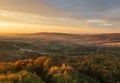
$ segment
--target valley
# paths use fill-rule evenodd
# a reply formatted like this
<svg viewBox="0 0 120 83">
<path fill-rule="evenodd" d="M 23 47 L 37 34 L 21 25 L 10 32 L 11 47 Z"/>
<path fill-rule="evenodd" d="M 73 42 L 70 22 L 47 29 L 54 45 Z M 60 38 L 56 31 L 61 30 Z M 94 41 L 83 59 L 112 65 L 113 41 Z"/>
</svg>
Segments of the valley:
<svg viewBox="0 0 120 83">
<path fill-rule="evenodd" d="M 62 71 L 69 73 L 70 76 L 74 74 L 76 78 L 81 78 L 79 79 L 73 79 L 77 81 L 71 83 L 86 83 L 82 81 L 86 81 L 88 83 L 119 83 L 120 81 L 119 74 L 120 76 L 120 61 L 119 63 L 120 57 L 120 51 L 119 53 L 120 45 L 120 34 L 74 34 L 54 33 L 35 33 L 31 34 L 22 34 L 2 35 L 0 37 L 0 66 L 1 64 L 0 71 L 1 73 L 5 73 L 7 71 L 11 72 L 14 76 L 15 71 L 19 78 L 24 72 L 28 75 L 30 74 L 33 78 L 34 80 L 33 72 L 40 73 L 41 73 L 41 75 L 37 74 L 36 75 L 41 78 L 35 80 L 43 79 L 40 83 L 44 82 L 46 83 L 51 80 L 51 83 L 54 83 L 55 79 L 57 81 L 60 80 L 55 78 L 53 73 L 49 74 L 48 71 L 50 72 L 51 68 L 58 68 L 67 67 L 69 68 Z M 39 72 L 39 68 L 43 68 L 45 66 L 40 66 L 40 64 L 45 64 L 45 62 L 41 62 L 43 58 L 44 60 L 50 59 L 50 62 L 46 63 L 49 64 L 48 68 L 43 69 Z M 45 75 L 49 76 L 53 75 L 52 78 L 48 79 Z M 12 70 L 8 67 L 14 65 Z M 69 82 L 73 78 L 66 80 Z M 62 76 L 65 78 L 63 78 L 65 81 L 66 77 L 67 76 Z M 72 69 L 72 67 L 75 71 L 74 73 Z M 3 69 L 4 68 L 7 70 L 3 71 Z M 8 79 L 13 79 L 11 78 L 5 78 Z M 5 65 L 7 66 L 5 68 L 4 64 Z M 22 71 L 22 70 L 26 70 L 27 71 Z M 53 70 L 56 71 L 57 73 L 57 70 Z M 31 61 L 33 62 L 28 62 Z M 37 63 L 35 62 L 38 61 Z M 30 70 L 29 68 L 30 65 Z M 20 71 L 19 69 L 20 66 Z M 70 72 L 69 70 L 70 67 Z"/>
</svg>

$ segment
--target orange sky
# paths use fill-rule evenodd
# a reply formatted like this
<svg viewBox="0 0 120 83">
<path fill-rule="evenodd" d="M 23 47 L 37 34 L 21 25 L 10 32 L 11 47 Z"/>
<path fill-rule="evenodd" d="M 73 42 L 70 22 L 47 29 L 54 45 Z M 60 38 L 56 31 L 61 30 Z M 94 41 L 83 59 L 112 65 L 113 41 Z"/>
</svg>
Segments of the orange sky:
<svg viewBox="0 0 120 83">
<path fill-rule="evenodd" d="M 71 0 L 68 5 L 66 0 L 66 2 L 64 0 L 60 2 L 52 3 L 52 4 L 47 0 L 44 1 L 40 0 L 34 0 L 36 1 L 28 0 L 23 0 L 19 1 L 11 0 L 4 0 L 0 1 L 0 33 L 26 33 L 45 32 L 53 32 L 72 33 L 119 33 L 120 31 L 119 25 L 119 21 L 110 20 L 115 18 L 114 17 L 110 18 L 106 18 L 101 12 L 101 16 L 99 16 L 95 10 L 91 10 L 93 12 L 86 12 L 87 9 L 82 10 L 84 9 L 79 9 L 79 11 L 74 11 L 75 9 L 77 10 L 78 8 L 73 3 L 71 6 Z M 114 10 L 109 11 L 114 13 L 116 10 Z M 71 11 L 68 6 L 73 7 L 73 10 L 71 7 Z M 84 8 L 81 3 L 81 8 L 83 7 Z M 100 18 L 95 18 L 98 16 Z M 63 7 L 61 6 L 63 3 Z M 57 4 L 60 3 L 61 5 Z M 97 4 L 97 3 L 98 2 L 94 3 Z M 29 5 L 28 3 L 29 1 Z M 92 9 L 92 5 L 91 8 Z M 65 5 L 66 4 L 66 7 Z M 79 7 L 79 4 L 78 5 Z M 68 10 L 65 10 L 66 9 Z"/>
</svg>

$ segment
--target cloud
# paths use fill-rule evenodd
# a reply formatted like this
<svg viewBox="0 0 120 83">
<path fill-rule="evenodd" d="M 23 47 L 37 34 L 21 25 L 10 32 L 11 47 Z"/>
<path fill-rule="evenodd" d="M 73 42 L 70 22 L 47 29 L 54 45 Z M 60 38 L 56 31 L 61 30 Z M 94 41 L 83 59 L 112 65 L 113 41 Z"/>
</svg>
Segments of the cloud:
<svg viewBox="0 0 120 83">
<path fill-rule="evenodd" d="M 112 21 L 113 17 L 115 21 L 116 19 L 117 21 L 117 17 L 119 18 L 119 16 L 117 15 L 116 17 L 116 14 L 118 14 L 120 13 L 116 13 L 119 11 L 120 11 L 120 0 L 45 0 L 50 3 L 49 4 L 57 9 L 61 10 L 59 11 L 69 12 L 70 15 L 68 15 L 76 19 L 84 19 L 82 20 L 87 19 L 107 19 Z M 117 11 L 116 10 L 117 8 Z"/>
<path fill-rule="evenodd" d="M 5 22 L 6 21 L 8 20 L 6 19 L 10 19 L 8 21 L 16 22 L 23 23 L 31 24 L 32 22 L 32 24 L 41 25 L 41 24 L 44 25 L 52 25 L 67 26 L 74 26 L 72 27 L 80 26 L 81 22 L 82 23 L 80 20 L 76 20 L 68 18 L 53 17 L 44 16 L 28 13 L 20 12 L 10 11 L 0 10 L 0 18 L 6 18 Z"/>
<path fill-rule="evenodd" d="M 98 20 L 94 19 L 90 19 L 92 20 L 86 20 L 86 22 L 91 23 L 101 23 L 106 22 L 106 20 L 96 19 Z"/>
<path fill-rule="evenodd" d="M 0 9 L 3 10 L 16 11 L 21 12 L 25 12 L 32 13 L 45 16 L 56 17 L 65 18 L 67 17 L 80 20 L 93 19 L 104 19 L 112 21 L 114 20 L 115 21 L 119 21 L 120 18 L 118 14 L 119 14 L 120 8 L 120 0 L 1 0 L 0 3 Z"/>
<path fill-rule="evenodd" d="M 86 27 L 90 27 L 90 29 L 104 29 L 109 27 L 110 28 L 114 30 L 120 30 L 119 25 L 120 27 L 120 15 L 119 17 L 120 9 L 120 0 L 0 0 L 0 19 L 6 21 L 16 22 L 29 24 L 42 25 L 51 25 L 63 27 L 63 26 L 66 27 L 78 28 L 85 29 Z"/>
<path fill-rule="evenodd" d="M 98 19 L 90 19 L 92 20 L 87 20 L 85 21 L 91 25 L 91 26 L 102 27 L 112 27 L 114 25 L 110 23 L 106 20 Z"/>
<path fill-rule="evenodd" d="M 92 28 L 97 27 L 112 27 L 113 25 L 114 24 L 108 21 L 109 20 L 101 19 L 88 19 L 80 20 L 67 17 L 63 18 L 59 17 L 55 17 L 43 16 L 29 13 L 21 12 L 12 11 L 0 10 L 0 18 L 7 19 L 4 21 L 8 21 L 20 23 L 26 24 L 24 23 L 28 24 L 39 25 L 48 25 L 57 26 L 61 26 L 62 29 L 62 26 L 77 28 L 82 28 L 80 29 L 87 27 L 94 27 Z"/>
<path fill-rule="evenodd" d="M 65 16 L 66 15 L 67 16 L 65 13 L 60 11 L 54 7 L 52 7 L 52 6 L 48 4 L 49 3 L 44 0 L 0 0 L 0 10 L 14 11 L 21 12 L 31 13 L 41 15 L 55 17 Z"/>
</svg>

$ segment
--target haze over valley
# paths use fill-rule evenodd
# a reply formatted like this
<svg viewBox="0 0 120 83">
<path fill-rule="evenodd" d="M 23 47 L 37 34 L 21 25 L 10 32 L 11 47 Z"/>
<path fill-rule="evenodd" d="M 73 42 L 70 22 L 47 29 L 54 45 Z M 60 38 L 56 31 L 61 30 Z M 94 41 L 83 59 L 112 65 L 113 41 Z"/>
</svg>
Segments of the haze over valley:
<svg viewBox="0 0 120 83">
<path fill-rule="evenodd" d="M 119 16 L 120 10 L 120 0 L 0 0 L 0 83 L 120 83 L 120 14 Z"/>
</svg>

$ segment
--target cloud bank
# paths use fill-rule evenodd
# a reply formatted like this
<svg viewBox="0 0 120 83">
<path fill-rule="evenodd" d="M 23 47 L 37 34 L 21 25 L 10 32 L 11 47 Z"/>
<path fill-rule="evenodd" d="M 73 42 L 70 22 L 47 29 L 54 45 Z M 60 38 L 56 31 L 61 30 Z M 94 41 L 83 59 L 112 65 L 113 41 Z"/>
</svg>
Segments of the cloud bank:
<svg viewBox="0 0 120 83">
<path fill-rule="evenodd" d="M 0 15 L 1 21 L 7 21 L 11 22 L 24 23 L 29 24 L 46 26 L 46 25 L 63 27 L 72 28 L 85 29 L 83 30 L 90 31 L 86 29 L 88 29 L 100 31 L 100 32 L 105 30 L 107 32 L 119 32 L 120 30 L 120 15 L 119 17 L 120 9 L 120 0 L 1 0 L 0 3 Z"/>
</svg>

